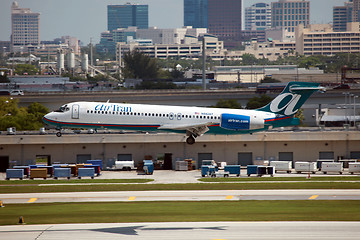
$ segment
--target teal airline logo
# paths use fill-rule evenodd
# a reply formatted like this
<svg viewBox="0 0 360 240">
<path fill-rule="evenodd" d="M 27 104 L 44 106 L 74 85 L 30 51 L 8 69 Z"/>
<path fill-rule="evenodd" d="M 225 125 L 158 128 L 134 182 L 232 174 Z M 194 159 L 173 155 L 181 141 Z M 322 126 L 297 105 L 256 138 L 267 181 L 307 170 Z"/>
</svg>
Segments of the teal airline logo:
<svg viewBox="0 0 360 240">
<path fill-rule="evenodd" d="M 281 115 L 290 116 L 294 115 L 311 95 L 315 92 L 323 89 L 319 83 L 295 82 L 290 82 L 285 88 L 282 93 L 275 98 L 272 102 L 265 106 L 256 110 L 261 111 L 270 112 Z"/>
</svg>

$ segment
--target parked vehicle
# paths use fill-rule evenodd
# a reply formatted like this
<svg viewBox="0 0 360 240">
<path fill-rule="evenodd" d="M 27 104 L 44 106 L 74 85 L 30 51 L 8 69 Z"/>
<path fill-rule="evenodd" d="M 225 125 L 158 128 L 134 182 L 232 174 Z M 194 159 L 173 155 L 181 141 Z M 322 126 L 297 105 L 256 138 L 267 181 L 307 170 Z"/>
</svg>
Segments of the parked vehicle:
<svg viewBox="0 0 360 240">
<path fill-rule="evenodd" d="M 134 169 L 134 161 L 115 161 L 115 169 L 125 170 L 129 171 L 133 169 Z"/>
<path fill-rule="evenodd" d="M 12 90 L 10 93 L 10 95 L 24 95 L 24 92 L 21 90 Z"/>
</svg>

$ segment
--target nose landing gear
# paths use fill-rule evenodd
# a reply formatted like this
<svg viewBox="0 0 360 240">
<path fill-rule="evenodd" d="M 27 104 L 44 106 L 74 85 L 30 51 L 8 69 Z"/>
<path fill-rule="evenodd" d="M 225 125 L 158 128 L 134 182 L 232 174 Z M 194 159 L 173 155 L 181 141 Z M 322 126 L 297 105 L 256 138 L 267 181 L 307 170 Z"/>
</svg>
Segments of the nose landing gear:
<svg viewBox="0 0 360 240">
<path fill-rule="evenodd" d="M 61 129 L 62 128 L 58 127 L 55 129 L 57 130 L 56 135 L 57 137 L 61 137 L 62 136 Z"/>
</svg>

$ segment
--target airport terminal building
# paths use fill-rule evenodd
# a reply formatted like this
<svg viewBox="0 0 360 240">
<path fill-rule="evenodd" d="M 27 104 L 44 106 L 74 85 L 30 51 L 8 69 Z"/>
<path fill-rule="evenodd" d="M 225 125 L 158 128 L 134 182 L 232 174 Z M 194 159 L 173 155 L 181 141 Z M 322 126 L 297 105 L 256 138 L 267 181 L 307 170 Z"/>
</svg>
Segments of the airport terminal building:
<svg viewBox="0 0 360 240">
<path fill-rule="evenodd" d="M 46 159 L 47 164 L 62 163 L 82 163 L 92 159 L 102 159 L 105 166 L 111 167 L 115 160 L 134 160 L 136 165 L 149 156 L 155 160 L 172 161 L 173 170 L 177 160 L 192 159 L 195 163 L 196 168 L 200 168 L 202 160 L 213 159 L 217 162 L 227 162 L 227 164 L 239 164 L 243 166 L 254 164 L 258 160 L 283 160 L 295 162 L 300 161 L 316 161 L 320 159 L 360 159 L 360 136 L 359 131 L 342 130 L 336 131 L 322 130 L 318 129 L 309 131 L 274 131 L 255 133 L 251 135 L 205 135 L 197 138 L 195 145 L 187 145 L 185 141 L 186 137 L 180 134 L 121 134 L 115 133 L 77 134 L 71 133 L 65 134 L 61 137 L 57 137 L 53 134 L 37 135 L 0 135 L 0 172 L 15 165 L 26 165 L 38 163 L 37 159 Z"/>
</svg>

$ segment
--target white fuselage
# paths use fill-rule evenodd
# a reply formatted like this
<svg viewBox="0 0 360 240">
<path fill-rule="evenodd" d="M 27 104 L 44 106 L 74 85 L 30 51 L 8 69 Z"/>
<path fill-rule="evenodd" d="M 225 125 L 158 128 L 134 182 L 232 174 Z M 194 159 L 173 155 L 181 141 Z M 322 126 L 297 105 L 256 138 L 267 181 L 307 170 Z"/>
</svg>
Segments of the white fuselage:
<svg viewBox="0 0 360 240">
<path fill-rule="evenodd" d="M 249 126 L 248 130 L 264 129 L 264 119 L 268 119 L 275 118 L 275 114 L 267 112 L 237 109 L 208 108 L 196 107 L 173 106 L 157 105 L 130 104 L 92 102 L 74 102 L 63 106 L 63 111 L 57 111 L 49 113 L 44 117 L 44 121 L 50 124 L 58 127 L 89 128 L 112 128 L 123 129 L 146 130 L 162 130 L 185 131 L 194 127 L 202 125 L 212 127 L 218 127 L 221 125 L 222 115 L 225 114 L 244 115 L 249 117 Z"/>
</svg>

